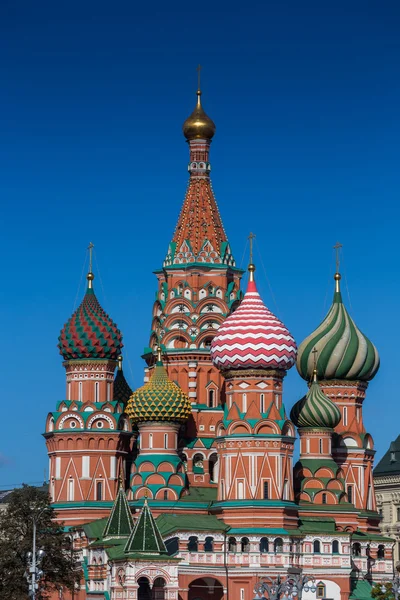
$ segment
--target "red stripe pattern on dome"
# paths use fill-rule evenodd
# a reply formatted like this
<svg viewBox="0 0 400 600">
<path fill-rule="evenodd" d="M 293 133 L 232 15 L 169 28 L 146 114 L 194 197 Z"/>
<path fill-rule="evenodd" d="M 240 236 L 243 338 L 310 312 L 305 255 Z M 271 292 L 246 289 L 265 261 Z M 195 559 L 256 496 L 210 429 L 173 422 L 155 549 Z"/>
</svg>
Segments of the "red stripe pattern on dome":
<svg viewBox="0 0 400 600">
<path fill-rule="evenodd" d="M 214 363 L 220 369 L 274 368 L 287 370 L 292 367 L 296 360 L 297 349 L 295 340 L 283 324 L 264 304 L 258 292 L 254 281 L 250 281 L 245 295 L 242 302 L 236 311 L 226 319 L 219 329 L 217 335 L 213 340 L 211 346 L 211 356 Z"/>
<path fill-rule="evenodd" d="M 61 354 L 65 360 L 76 359 L 107 359 L 116 360 L 120 353 L 123 346 L 122 341 L 122 335 L 117 326 L 99 304 L 93 290 L 88 288 L 81 304 L 64 326 L 60 333 L 58 346 Z"/>
</svg>

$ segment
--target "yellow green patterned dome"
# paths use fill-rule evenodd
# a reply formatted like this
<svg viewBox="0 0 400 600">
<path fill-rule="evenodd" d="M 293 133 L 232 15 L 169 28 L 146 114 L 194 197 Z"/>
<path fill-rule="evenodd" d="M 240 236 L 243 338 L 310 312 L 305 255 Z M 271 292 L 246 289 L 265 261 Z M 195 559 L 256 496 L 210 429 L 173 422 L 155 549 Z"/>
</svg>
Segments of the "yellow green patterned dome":
<svg viewBox="0 0 400 600">
<path fill-rule="evenodd" d="M 149 382 L 135 391 L 130 398 L 128 402 L 126 411 L 133 423 L 148 421 L 169 421 L 182 423 L 188 420 L 191 413 L 191 405 L 188 397 L 179 387 L 169 379 L 166 370 L 161 361 L 157 361 L 153 374 Z"/>
</svg>

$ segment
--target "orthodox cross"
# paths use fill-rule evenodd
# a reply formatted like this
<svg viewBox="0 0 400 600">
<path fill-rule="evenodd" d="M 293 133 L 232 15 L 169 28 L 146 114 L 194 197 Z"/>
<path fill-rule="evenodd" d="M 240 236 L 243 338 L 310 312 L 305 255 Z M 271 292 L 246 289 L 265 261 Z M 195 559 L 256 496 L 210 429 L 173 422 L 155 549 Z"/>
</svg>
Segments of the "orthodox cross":
<svg viewBox="0 0 400 600">
<path fill-rule="evenodd" d="M 341 243 L 337 242 L 333 248 L 335 250 L 336 254 L 336 272 L 339 272 L 340 260 L 340 250 L 343 246 Z"/>
<path fill-rule="evenodd" d="M 254 263 L 253 262 L 253 241 L 256 237 L 256 235 L 251 232 L 248 238 L 249 239 L 250 251 L 250 264 Z"/>
<path fill-rule="evenodd" d="M 315 347 L 312 351 L 313 357 L 314 366 L 314 370 L 316 370 L 317 360 L 318 351 Z"/>
<path fill-rule="evenodd" d="M 200 64 L 199 64 L 197 68 L 198 76 L 198 91 L 202 90 L 201 89 L 200 85 L 201 83 L 201 70 L 202 68 Z"/>
<path fill-rule="evenodd" d="M 91 241 L 88 247 L 89 253 L 89 271 L 91 274 L 92 270 L 92 256 L 94 245 Z"/>
</svg>

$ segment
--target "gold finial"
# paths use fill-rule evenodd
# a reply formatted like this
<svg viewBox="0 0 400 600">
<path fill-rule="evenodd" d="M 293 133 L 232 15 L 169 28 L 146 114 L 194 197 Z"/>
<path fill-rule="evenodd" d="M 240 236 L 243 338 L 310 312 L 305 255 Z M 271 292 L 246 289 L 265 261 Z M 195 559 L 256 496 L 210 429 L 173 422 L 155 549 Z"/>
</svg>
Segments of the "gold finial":
<svg viewBox="0 0 400 600">
<path fill-rule="evenodd" d="M 92 287 L 92 282 L 94 278 L 94 275 L 92 271 L 92 256 L 94 245 L 91 241 L 88 247 L 89 253 L 89 271 L 87 275 L 88 284 L 88 288 L 91 289 Z"/>
<path fill-rule="evenodd" d="M 256 237 L 256 235 L 251 232 L 248 238 L 249 239 L 250 253 L 250 262 L 248 267 L 249 273 L 249 281 L 253 282 L 254 280 L 254 273 L 256 268 L 254 264 L 253 263 L 253 242 Z"/>
<path fill-rule="evenodd" d="M 198 77 L 197 96 L 198 97 L 197 104 L 199 107 L 201 104 L 201 99 L 200 101 L 201 93 L 201 70 L 202 68 L 200 64 L 199 64 L 197 68 Z"/>
<path fill-rule="evenodd" d="M 336 283 L 335 284 L 335 290 L 336 292 L 340 292 L 340 283 L 341 276 L 339 272 L 340 264 L 340 250 L 343 246 L 341 243 L 337 242 L 333 248 L 335 250 L 336 256 L 336 271 L 334 277 Z"/>
<path fill-rule="evenodd" d="M 313 367 L 313 382 L 316 382 L 317 380 L 317 359 L 318 351 L 314 346 L 314 349 L 312 350 L 314 366 Z"/>
<path fill-rule="evenodd" d="M 118 359 L 118 370 L 121 371 L 122 371 L 122 365 L 123 359 L 122 355 L 119 355 L 117 361 Z"/>
<path fill-rule="evenodd" d="M 118 480 L 119 478 L 119 487 L 123 489 L 124 485 L 123 484 L 123 480 L 122 473 L 120 472 L 119 476 Z"/>
<path fill-rule="evenodd" d="M 162 350 L 160 345 L 157 345 L 156 351 L 157 353 L 157 362 L 162 362 Z"/>
</svg>

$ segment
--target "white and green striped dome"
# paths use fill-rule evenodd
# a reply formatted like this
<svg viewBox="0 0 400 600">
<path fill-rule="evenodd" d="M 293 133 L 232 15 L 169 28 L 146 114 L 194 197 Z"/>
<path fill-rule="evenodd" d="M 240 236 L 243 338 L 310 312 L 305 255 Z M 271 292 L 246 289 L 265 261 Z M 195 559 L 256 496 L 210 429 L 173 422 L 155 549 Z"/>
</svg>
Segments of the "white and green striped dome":
<svg viewBox="0 0 400 600">
<path fill-rule="evenodd" d="M 318 380 L 332 380 L 332 379 L 369 381 L 376 375 L 380 363 L 378 351 L 372 343 L 357 327 L 349 315 L 343 303 L 339 285 L 340 275 L 335 274 L 336 288 L 332 305 L 326 317 L 316 330 L 305 339 L 299 347 L 296 366 L 302 378 L 311 381 L 314 368 L 314 355 L 317 356 L 316 368 Z"/>
<path fill-rule="evenodd" d="M 314 379 L 307 394 L 293 406 L 290 415 L 290 419 L 297 427 L 318 428 L 335 428 L 339 423 L 341 418 L 341 414 L 339 409 L 323 392 L 314 375 Z"/>
</svg>

